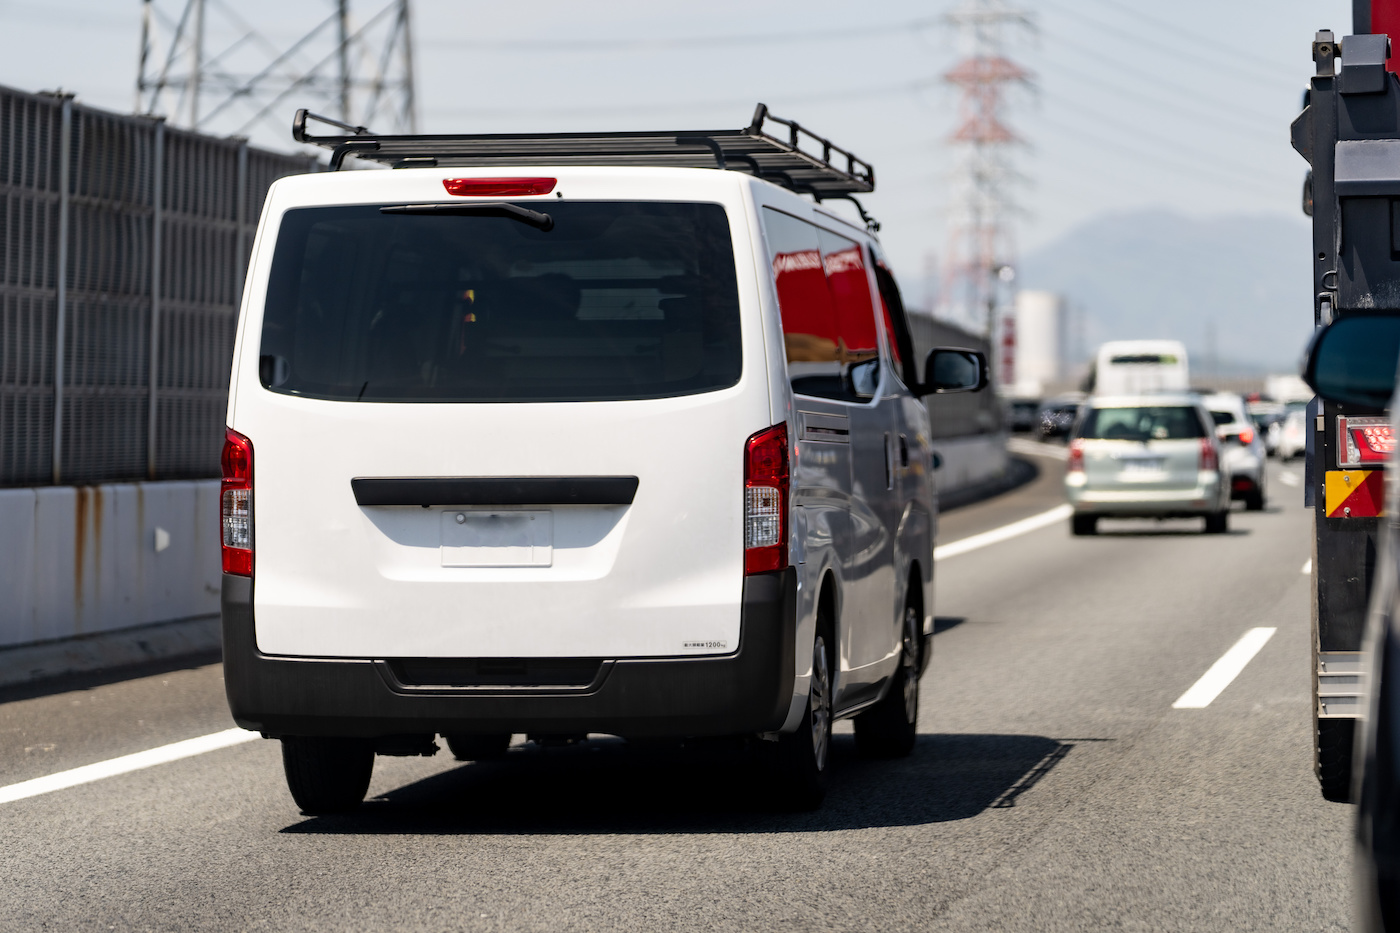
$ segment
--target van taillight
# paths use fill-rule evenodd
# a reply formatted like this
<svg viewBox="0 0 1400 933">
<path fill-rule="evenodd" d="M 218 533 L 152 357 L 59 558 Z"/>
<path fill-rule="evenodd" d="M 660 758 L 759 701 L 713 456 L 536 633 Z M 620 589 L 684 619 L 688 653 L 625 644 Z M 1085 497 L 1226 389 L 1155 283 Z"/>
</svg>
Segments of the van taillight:
<svg viewBox="0 0 1400 933">
<path fill-rule="evenodd" d="M 745 452 L 744 500 L 745 574 L 754 574 L 783 569 L 788 566 L 788 534 L 787 523 L 789 488 L 788 436 L 786 423 L 782 423 L 756 433 L 747 440 Z"/>
<path fill-rule="evenodd" d="M 1083 472 L 1085 468 L 1084 465 L 1084 442 L 1081 438 L 1070 441 L 1068 447 L 1067 472 Z"/>
<path fill-rule="evenodd" d="M 456 196 L 530 196 L 545 195 L 552 192 L 557 182 L 556 178 L 542 177 L 514 177 L 510 178 L 463 178 L 445 179 L 443 183 L 448 194 Z"/>
<path fill-rule="evenodd" d="M 253 568 L 252 509 L 251 497 L 252 483 L 252 444 L 248 438 L 230 429 L 226 429 L 226 436 L 221 458 L 222 468 L 221 501 L 222 559 L 223 572 L 251 577 Z"/>
<path fill-rule="evenodd" d="M 1216 449 L 1210 437 L 1200 437 L 1200 448 L 1199 471 L 1215 471 L 1218 467 L 1218 459 Z"/>
</svg>

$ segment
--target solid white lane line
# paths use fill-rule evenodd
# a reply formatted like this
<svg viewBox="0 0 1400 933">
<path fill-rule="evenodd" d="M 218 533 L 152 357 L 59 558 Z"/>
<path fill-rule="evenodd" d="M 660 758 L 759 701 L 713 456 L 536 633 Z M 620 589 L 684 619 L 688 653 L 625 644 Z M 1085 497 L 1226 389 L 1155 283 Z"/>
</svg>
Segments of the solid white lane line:
<svg viewBox="0 0 1400 933">
<path fill-rule="evenodd" d="M 96 763 L 6 786 L 0 788 L 0 804 L 11 802 L 100 780 L 232 746 L 261 738 L 258 733 L 235 728 Z"/>
<path fill-rule="evenodd" d="M 1065 520 L 1073 514 L 1071 505 L 1065 504 L 1031 517 L 982 533 L 934 548 L 934 559 L 937 561 L 956 556 L 1016 537 Z"/>
<path fill-rule="evenodd" d="M 1258 627 L 1250 630 L 1231 648 L 1189 689 L 1171 706 L 1177 709 L 1198 709 L 1207 707 L 1238 675 L 1276 632 L 1275 627 Z"/>
<path fill-rule="evenodd" d="M 1068 447 L 1037 442 L 1022 438 L 1010 438 L 1006 443 L 1007 449 L 1013 452 L 1065 461 L 1068 457 Z"/>
<path fill-rule="evenodd" d="M 1300 572 L 1303 574 L 1311 574 L 1312 570 L 1312 562 L 1309 558 L 1302 567 Z"/>
</svg>

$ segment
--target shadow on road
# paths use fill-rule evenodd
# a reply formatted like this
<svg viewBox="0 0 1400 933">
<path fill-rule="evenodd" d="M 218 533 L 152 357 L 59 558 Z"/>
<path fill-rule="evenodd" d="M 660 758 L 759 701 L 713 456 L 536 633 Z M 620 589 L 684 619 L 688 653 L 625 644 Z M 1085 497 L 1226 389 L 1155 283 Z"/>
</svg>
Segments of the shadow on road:
<svg viewBox="0 0 1400 933">
<path fill-rule="evenodd" d="M 935 635 L 953 628 L 967 621 L 966 617 L 957 617 L 935 616 L 934 623 L 934 633 Z"/>
<path fill-rule="evenodd" d="M 1100 527 L 1095 534 L 1100 537 L 1118 537 L 1127 538 L 1150 537 L 1224 537 L 1247 536 L 1253 533 L 1251 529 L 1231 528 L 1222 534 L 1208 535 L 1199 528 L 1189 527 L 1161 527 L 1139 528 L 1106 528 Z"/>
<path fill-rule="evenodd" d="M 563 748 L 516 747 L 500 762 L 467 764 L 369 800 L 354 814 L 306 819 L 281 831 L 300 834 L 546 834 L 803 832 L 889 826 L 909 826 L 968 819 L 990 808 L 1010 807 L 1074 748 L 1075 742 L 1028 735 L 967 734 L 922 734 L 912 755 L 897 761 L 867 760 L 857 753 L 852 735 L 835 735 L 828 797 L 820 812 L 795 814 L 776 812 L 765 796 L 763 776 L 750 750 L 721 744 L 681 749 L 634 747 L 614 738 Z"/>
</svg>

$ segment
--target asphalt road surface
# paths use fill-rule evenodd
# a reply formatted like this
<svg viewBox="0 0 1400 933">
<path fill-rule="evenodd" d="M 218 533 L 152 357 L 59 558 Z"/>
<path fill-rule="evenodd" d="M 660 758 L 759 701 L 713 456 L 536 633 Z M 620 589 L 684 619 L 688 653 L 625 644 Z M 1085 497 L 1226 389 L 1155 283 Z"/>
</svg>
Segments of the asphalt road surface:
<svg viewBox="0 0 1400 933">
<path fill-rule="evenodd" d="M 939 561 L 935 657 L 922 685 L 921 736 L 913 756 L 897 763 L 861 760 L 845 723 L 835 739 L 831 792 L 821 812 L 789 816 L 764 809 L 743 754 L 723 748 L 645 749 L 606 739 L 568 747 L 516 746 L 501 763 L 463 765 L 450 759 L 378 759 L 369 802 L 352 816 L 303 818 L 284 788 L 277 743 L 258 740 L 0 805 L 0 930 L 967 930 L 1318 931 L 1348 928 L 1351 808 L 1321 800 L 1310 767 L 1308 527 L 1295 463 L 1274 469 L 1269 511 L 1233 514 L 1231 534 L 1205 537 L 1196 522 L 1106 524 L 1098 538 L 1070 538 L 1065 520 Z M 229 728 L 218 664 L 0 697 L 0 788 Z M 1036 457 L 1042 477 L 1016 492 L 944 515 L 939 545 L 1015 523 L 1061 505 L 1059 459 Z M 1277 629 L 1241 672 L 1203 709 L 1175 709 L 1172 704 L 1252 628 Z"/>
</svg>

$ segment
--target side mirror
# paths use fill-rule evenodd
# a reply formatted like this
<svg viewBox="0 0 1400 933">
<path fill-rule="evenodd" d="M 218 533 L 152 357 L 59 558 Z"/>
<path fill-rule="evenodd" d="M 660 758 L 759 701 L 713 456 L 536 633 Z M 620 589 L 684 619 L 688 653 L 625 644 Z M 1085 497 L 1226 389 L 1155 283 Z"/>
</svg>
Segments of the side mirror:
<svg viewBox="0 0 1400 933">
<path fill-rule="evenodd" d="M 1337 320 L 1316 332 L 1310 343 L 1304 359 L 1302 375 L 1306 383 L 1322 398 L 1329 401 L 1381 410 L 1387 407 L 1396 388 L 1397 362 L 1400 358 L 1400 315 L 1350 315 Z"/>
<path fill-rule="evenodd" d="M 989 373 L 985 355 L 979 351 L 951 348 L 935 348 L 928 355 L 925 366 L 925 381 L 918 388 L 915 394 L 921 397 L 930 394 L 942 394 L 980 390 L 988 385 Z"/>
<path fill-rule="evenodd" d="M 851 365 L 848 369 L 846 376 L 847 382 L 847 390 L 857 398 L 873 398 L 878 390 L 880 375 L 880 362 L 879 357 Z"/>
</svg>

